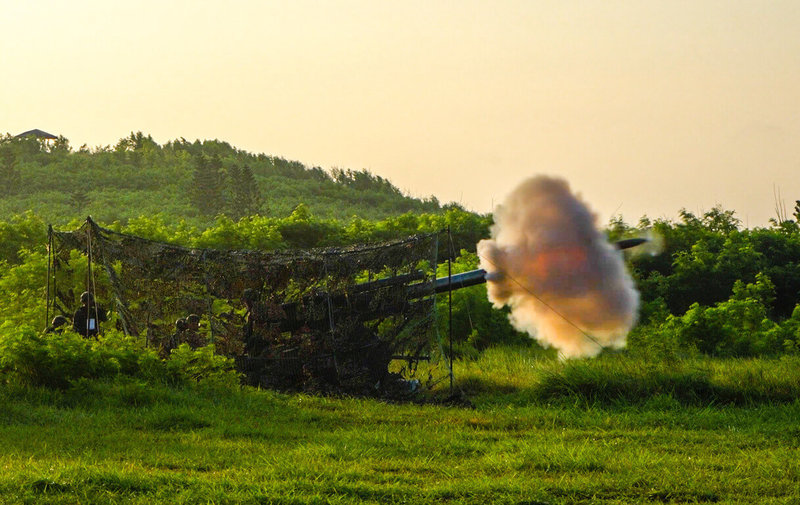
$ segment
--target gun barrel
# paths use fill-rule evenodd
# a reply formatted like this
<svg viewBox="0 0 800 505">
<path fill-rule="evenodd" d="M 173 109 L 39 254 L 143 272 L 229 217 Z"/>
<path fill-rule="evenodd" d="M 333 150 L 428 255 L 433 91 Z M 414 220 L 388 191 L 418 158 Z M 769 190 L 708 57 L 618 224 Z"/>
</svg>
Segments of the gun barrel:
<svg viewBox="0 0 800 505">
<path fill-rule="evenodd" d="M 632 238 L 630 239 L 626 239 L 615 242 L 614 244 L 617 249 L 622 250 L 634 247 L 642 244 L 648 242 L 648 239 L 642 238 Z"/>
<path fill-rule="evenodd" d="M 430 283 L 412 283 L 424 278 L 423 272 L 419 271 L 355 285 L 346 294 L 338 293 L 330 296 L 330 303 L 334 309 L 346 305 L 354 307 L 368 307 L 374 291 L 381 289 L 405 289 L 405 300 L 415 300 L 427 297 L 434 293 L 438 294 L 486 283 L 487 279 L 487 273 L 483 268 L 470 271 L 454 274 L 450 277 L 441 277 Z M 616 248 L 622 250 L 637 246 L 648 241 L 645 239 L 635 238 L 614 242 Z M 294 314 L 297 310 L 297 303 L 293 302 L 282 305 L 284 310 L 288 314 Z M 293 321 L 294 317 L 284 322 L 286 329 L 291 329 L 295 326 L 299 326 L 302 322 Z M 395 307 L 385 307 L 381 310 L 389 313 L 400 310 L 400 306 Z M 328 325 L 326 317 L 319 320 Z M 317 297 L 328 296 L 325 294 L 318 294 Z"/>
<path fill-rule="evenodd" d="M 456 274 L 455 274 L 450 277 L 445 277 L 437 278 L 435 282 L 434 289 L 437 294 L 449 291 L 452 287 L 453 290 L 464 288 L 485 283 L 486 281 L 486 271 L 482 269 L 478 269 Z"/>
<path fill-rule="evenodd" d="M 451 288 L 455 290 L 485 283 L 487 280 L 486 276 L 487 272 L 482 269 L 478 269 L 456 274 L 449 277 L 436 278 L 434 289 L 437 294 L 449 291 Z M 628 249 L 643 244 L 649 240 L 642 238 L 633 238 L 618 241 L 613 243 L 616 248 L 620 250 Z"/>
</svg>

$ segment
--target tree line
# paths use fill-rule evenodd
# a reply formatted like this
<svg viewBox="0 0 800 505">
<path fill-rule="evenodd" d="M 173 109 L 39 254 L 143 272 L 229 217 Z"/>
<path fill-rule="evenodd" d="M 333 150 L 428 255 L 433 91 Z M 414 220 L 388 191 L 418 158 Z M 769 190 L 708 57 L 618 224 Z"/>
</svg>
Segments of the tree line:
<svg viewBox="0 0 800 505">
<path fill-rule="evenodd" d="M 220 213 L 235 219 L 255 215 L 280 217 L 289 215 L 298 202 L 305 202 L 318 217 L 344 219 L 357 215 L 375 220 L 408 212 L 440 212 L 443 208 L 434 197 L 419 199 L 405 195 L 387 180 L 368 171 L 336 168 L 329 171 L 276 156 L 246 152 L 220 140 L 188 141 L 182 138 L 159 145 L 149 136 L 137 131 L 119 140 L 114 146 L 81 147 L 74 150 L 65 137 L 50 142 L 29 137 L 0 136 L 0 177 L 5 182 L 0 189 L 0 215 L 9 216 L 31 210 L 48 221 L 61 224 L 90 214 L 103 222 L 124 221 L 143 215 L 163 214 L 171 219 L 182 218 L 197 226 L 209 226 Z"/>
<path fill-rule="evenodd" d="M 628 352 L 651 352 L 673 355 L 699 353 L 717 356 L 772 356 L 798 352 L 800 337 L 800 207 L 794 215 L 764 228 L 743 229 L 734 212 L 716 208 L 699 216 L 682 210 L 678 221 L 641 219 L 634 227 L 615 217 L 606 228 L 611 240 L 649 233 L 663 241 L 663 249 L 658 255 L 626 253 L 628 265 L 642 296 L 639 323 L 629 336 Z M 269 249 L 324 247 L 389 240 L 419 233 L 452 229 L 452 242 L 440 241 L 438 275 L 447 275 L 446 258 L 453 258 L 452 270 L 457 273 L 479 267 L 474 244 L 488 236 L 492 216 L 481 216 L 451 205 L 442 213 L 410 213 L 374 220 L 354 217 L 346 220 L 316 217 L 306 204 L 299 204 L 284 218 L 249 216 L 236 220 L 222 214 L 207 228 L 193 226 L 186 221 L 169 221 L 160 215 L 104 224 L 115 230 L 165 242 L 200 248 Z M 45 224 L 41 217 L 29 212 L 0 223 L 0 319 L 15 325 L 43 322 L 43 300 L 46 270 Z M 493 309 L 486 299 L 485 286 L 476 286 L 453 292 L 453 342 L 460 355 L 471 356 L 496 343 L 534 345 L 528 337 L 513 330 L 504 311 Z M 439 319 L 440 335 L 448 335 L 447 318 Z M 447 314 L 446 297 L 439 297 L 439 314 Z M 78 219 L 66 227 L 78 227 Z"/>
</svg>

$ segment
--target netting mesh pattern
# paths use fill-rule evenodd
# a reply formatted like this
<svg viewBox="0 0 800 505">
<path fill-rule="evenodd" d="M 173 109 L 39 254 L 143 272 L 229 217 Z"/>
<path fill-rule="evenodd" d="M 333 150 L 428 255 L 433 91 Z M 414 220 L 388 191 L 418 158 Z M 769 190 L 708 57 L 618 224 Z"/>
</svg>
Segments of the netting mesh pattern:
<svg viewBox="0 0 800 505">
<path fill-rule="evenodd" d="M 175 320 L 193 314 L 199 315 L 203 326 L 182 339 L 193 345 L 213 342 L 218 352 L 234 357 L 250 382 L 277 388 L 358 390 L 378 385 L 387 378 L 387 366 L 393 357 L 404 356 L 410 363 L 430 355 L 435 319 L 433 266 L 437 256 L 438 234 L 428 234 L 380 244 L 296 251 L 265 251 L 198 249 L 158 242 L 105 229 L 88 219 L 77 231 L 52 231 L 55 278 L 60 279 L 54 292 L 54 307 L 64 313 L 77 304 L 76 289 L 70 289 L 70 278 L 76 277 L 74 250 L 86 256 L 89 262 L 84 275 L 98 302 L 105 302 L 114 313 L 117 326 L 128 334 L 145 336 L 151 346 L 175 346 Z"/>
</svg>

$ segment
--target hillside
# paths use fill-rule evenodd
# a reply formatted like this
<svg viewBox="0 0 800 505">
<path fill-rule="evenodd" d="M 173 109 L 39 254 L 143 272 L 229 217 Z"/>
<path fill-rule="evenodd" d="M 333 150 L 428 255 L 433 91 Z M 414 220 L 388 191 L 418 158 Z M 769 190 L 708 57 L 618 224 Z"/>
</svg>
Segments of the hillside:
<svg viewBox="0 0 800 505">
<path fill-rule="evenodd" d="M 190 224 L 203 227 L 212 223 L 218 214 L 225 214 L 235 219 L 247 215 L 286 217 L 300 203 L 305 203 L 316 217 L 346 219 L 355 216 L 370 219 L 380 219 L 409 212 L 437 212 L 442 209 L 435 197 L 421 200 L 405 195 L 387 180 L 365 170 L 335 169 L 330 172 L 272 155 L 248 153 L 219 140 L 189 142 L 182 138 L 159 146 L 150 136 L 138 132 L 122 139 L 114 146 L 73 149 L 64 137 L 47 142 L 31 138 L 16 138 L 9 135 L 0 138 L 0 177 L 6 182 L 0 190 L 0 217 L 32 211 L 47 221 L 58 224 L 91 215 L 100 222 L 127 222 L 130 218 L 160 214 L 172 220 L 184 219 Z"/>
</svg>

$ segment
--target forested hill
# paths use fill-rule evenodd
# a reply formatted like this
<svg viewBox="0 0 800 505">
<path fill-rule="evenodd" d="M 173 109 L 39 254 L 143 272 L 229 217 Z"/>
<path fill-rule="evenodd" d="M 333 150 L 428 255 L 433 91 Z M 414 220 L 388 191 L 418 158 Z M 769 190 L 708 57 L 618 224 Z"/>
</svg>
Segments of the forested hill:
<svg viewBox="0 0 800 505">
<path fill-rule="evenodd" d="M 305 203 L 316 217 L 346 219 L 355 215 L 366 219 L 380 219 L 409 212 L 437 212 L 442 209 L 435 196 L 421 200 L 405 195 L 387 180 L 365 170 L 335 169 L 330 172 L 272 155 L 248 153 L 220 140 L 189 142 L 182 138 L 159 146 L 150 136 L 138 132 L 121 139 L 115 146 L 73 149 L 65 137 L 43 142 L 32 137 L 16 138 L 7 134 L 0 139 L 0 216 L 10 216 L 30 210 L 47 221 L 58 224 L 91 215 L 99 222 L 125 221 L 134 217 L 161 214 L 168 220 L 183 219 L 190 224 L 203 227 L 212 223 L 217 215 L 224 214 L 234 219 L 255 214 L 278 217 L 288 216 L 299 203 Z"/>
</svg>

